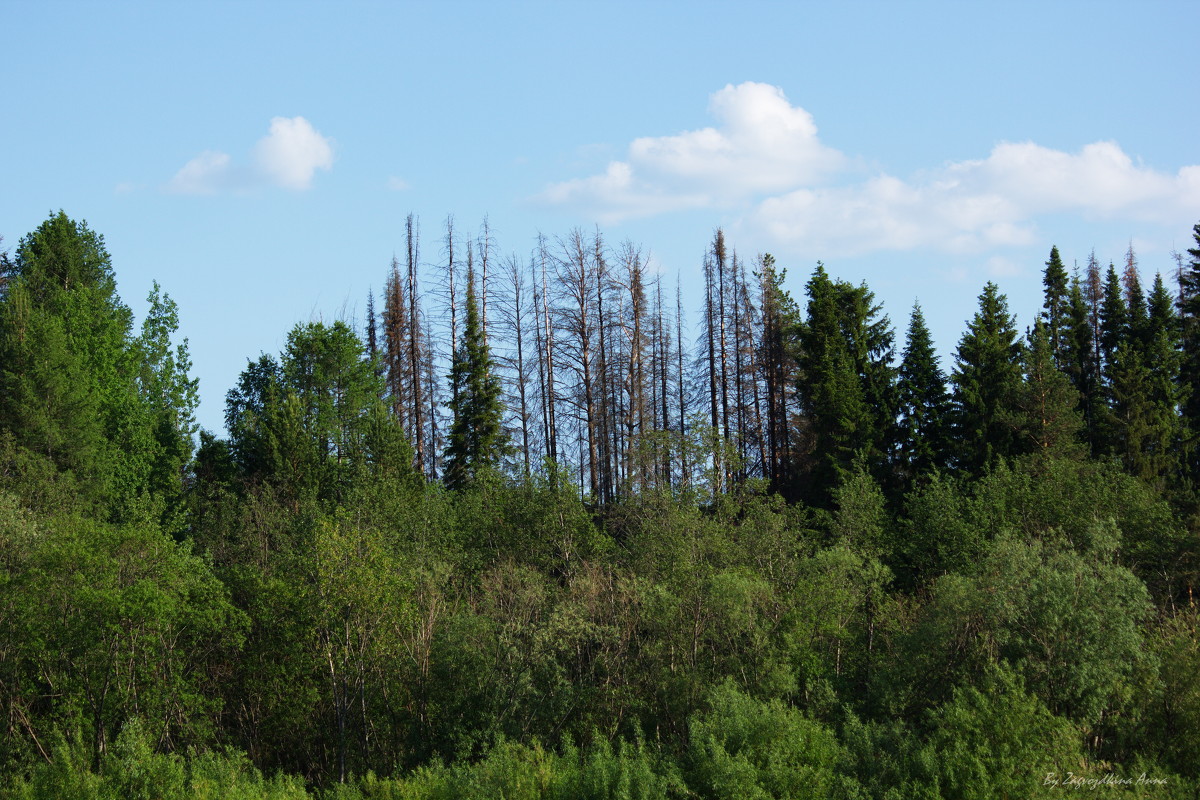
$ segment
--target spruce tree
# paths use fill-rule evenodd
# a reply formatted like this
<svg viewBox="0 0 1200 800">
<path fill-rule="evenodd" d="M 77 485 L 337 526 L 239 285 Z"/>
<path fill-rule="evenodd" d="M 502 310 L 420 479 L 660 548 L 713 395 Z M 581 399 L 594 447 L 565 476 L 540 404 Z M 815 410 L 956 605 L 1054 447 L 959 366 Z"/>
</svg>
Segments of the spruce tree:
<svg viewBox="0 0 1200 800">
<path fill-rule="evenodd" d="M 1136 257 L 1131 244 L 1126 254 L 1126 262 L 1122 277 L 1122 282 L 1125 294 L 1125 303 L 1128 314 L 1129 334 L 1135 345 L 1144 351 L 1149 342 L 1150 336 L 1148 329 L 1149 322 L 1145 295 L 1141 285 Z"/>
<path fill-rule="evenodd" d="M 1193 226 L 1194 247 L 1188 249 L 1188 262 L 1180 268 L 1178 306 L 1180 330 L 1181 359 L 1179 380 L 1182 388 L 1183 422 L 1188 432 L 1186 454 L 1189 479 L 1194 485 L 1200 482 L 1200 447 L 1196 444 L 1200 435 L 1200 222 Z"/>
<path fill-rule="evenodd" d="M 999 458 L 1013 456 L 1017 451 L 1016 438 L 1009 420 L 1014 399 L 1021 386 L 1021 349 L 1014 318 L 1008 313 L 1007 300 L 994 283 L 988 282 L 979 298 L 979 308 L 958 346 L 955 371 L 952 377 L 955 421 L 959 451 L 957 463 L 971 472 L 980 472 Z"/>
<path fill-rule="evenodd" d="M 1071 384 L 1070 379 L 1056 366 L 1053 356 L 1053 345 L 1048 324 L 1039 319 L 1028 336 L 1028 344 L 1022 353 L 1023 383 L 1015 395 L 1010 417 L 1012 426 L 1019 436 L 1016 445 L 1018 452 L 1028 452 L 1044 457 L 1079 457 L 1084 452 L 1078 437 L 1083 427 L 1079 412 L 1079 394 Z"/>
<path fill-rule="evenodd" d="M 1103 416 L 1103 398 L 1100 391 L 1100 371 L 1094 344 L 1094 333 L 1091 320 L 1091 306 L 1085 298 L 1083 285 L 1077 277 L 1072 279 L 1069 294 L 1068 327 L 1065 339 L 1066 348 L 1061 368 L 1079 394 L 1079 409 L 1084 423 L 1084 437 L 1093 456 L 1098 452 L 1098 441 L 1099 423 Z"/>
<path fill-rule="evenodd" d="M 890 366 L 893 336 L 886 317 L 880 317 L 871 292 L 865 286 L 855 287 L 842 281 L 832 281 L 820 263 L 806 287 L 809 297 L 807 321 L 800 327 L 798 363 L 800 368 L 799 395 L 814 440 L 809 484 L 810 502 L 826 504 L 834 487 L 849 474 L 856 460 L 861 459 L 877 476 L 883 473 L 887 460 L 886 455 L 895 437 L 894 369 Z"/>
<path fill-rule="evenodd" d="M 454 355 L 450 376 L 453 394 L 450 405 L 453 416 L 446 453 L 446 485 L 453 489 L 464 487 L 489 468 L 496 467 L 509 449 L 502 423 L 501 383 L 495 371 L 480 318 L 476 295 L 473 269 L 469 267 L 467 275 L 465 322 L 459 349 Z"/>
<path fill-rule="evenodd" d="M 1182 414 L 1187 402 L 1189 388 L 1179 378 L 1184 357 L 1180 320 L 1160 273 L 1155 279 L 1149 299 L 1144 360 L 1147 372 L 1148 416 L 1145 434 L 1136 453 L 1137 465 L 1134 471 L 1161 489 L 1179 485 L 1183 463 L 1181 455 L 1185 447 L 1185 424 Z"/>
<path fill-rule="evenodd" d="M 1120 344 L 1129 336 L 1129 316 L 1128 307 L 1123 294 L 1121 283 L 1114 266 L 1110 263 L 1105 278 L 1100 311 L 1100 344 L 1103 369 L 1107 372 L 1110 368 Z"/>
<path fill-rule="evenodd" d="M 1129 312 L 1120 280 L 1114 266 L 1110 263 L 1105 277 L 1103 293 L 1099 315 L 1099 331 L 1101 378 L 1101 392 L 1104 400 L 1097 438 L 1097 455 L 1109 455 L 1124 452 L 1122 440 L 1121 425 L 1116 418 L 1118 402 L 1116 394 L 1128 391 L 1127 387 L 1133 376 L 1135 349 L 1131 345 Z M 1126 386 L 1119 387 L 1118 373 Z"/>
<path fill-rule="evenodd" d="M 1062 365 L 1066 357 L 1070 312 L 1069 281 L 1057 247 L 1053 246 L 1046 264 L 1043 277 L 1044 295 L 1044 310 L 1041 316 L 1045 323 L 1052 353 L 1056 364 Z"/>
<path fill-rule="evenodd" d="M 946 378 L 940 366 L 919 304 L 914 304 L 901 364 L 899 368 L 897 387 L 900 435 L 897 457 L 901 480 L 907 485 L 920 475 L 947 466 L 949 445 L 950 397 L 946 387 Z"/>
</svg>

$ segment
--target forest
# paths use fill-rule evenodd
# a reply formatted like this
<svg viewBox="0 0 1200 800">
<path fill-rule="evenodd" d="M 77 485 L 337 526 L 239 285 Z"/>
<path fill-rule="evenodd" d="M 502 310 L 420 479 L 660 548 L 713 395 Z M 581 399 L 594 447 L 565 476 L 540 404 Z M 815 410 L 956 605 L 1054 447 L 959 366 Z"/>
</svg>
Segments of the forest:
<svg viewBox="0 0 1200 800">
<path fill-rule="evenodd" d="M 794 298 L 772 255 L 742 256 L 718 229 L 705 250 L 699 307 L 689 309 L 635 243 L 608 244 L 599 230 L 537 237 L 528 256 L 503 255 L 487 222 L 465 234 L 449 216 L 424 260 L 419 220 L 411 215 L 364 318 L 298 322 L 280 353 L 252 356 L 225 398 L 225 432 L 198 428 L 198 390 L 175 302 L 155 283 L 139 316 L 121 299 L 104 236 L 61 211 L 0 252 L 0 798 L 514 798 L 1046 798 L 1085 792 L 1136 798 L 1195 798 L 1200 784 L 1200 639 L 1200 239 L 1147 282 L 1134 252 L 1069 271 L 1056 247 L 1042 267 L 1044 303 L 1022 333 L 999 285 L 986 283 L 944 368 L 918 305 L 911 308 L 902 340 L 868 287 L 839 279 L 818 262 Z"/>
</svg>

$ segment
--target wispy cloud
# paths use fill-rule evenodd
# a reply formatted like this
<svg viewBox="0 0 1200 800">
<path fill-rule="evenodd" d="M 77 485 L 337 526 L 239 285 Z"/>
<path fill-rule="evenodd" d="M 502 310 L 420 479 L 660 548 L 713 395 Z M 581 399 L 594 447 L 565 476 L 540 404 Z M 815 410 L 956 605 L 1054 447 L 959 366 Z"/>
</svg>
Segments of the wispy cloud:
<svg viewBox="0 0 1200 800">
<path fill-rule="evenodd" d="M 553 184 L 541 194 L 542 201 L 581 208 L 605 223 L 700 207 L 734 213 L 741 227 L 763 234 L 772 244 L 834 255 L 927 247 L 952 252 L 978 252 L 990 247 L 1025 245 L 1035 240 L 1039 215 L 1066 212 L 1097 219 L 1159 220 L 1182 225 L 1200 213 L 1200 165 L 1185 166 L 1172 175 L 1138 164 L 1114 142 L 1095 142 L 1072 154 L 1031 143 L 999 143 L 986 158 L 951 163 L 904 178 L 882 172 L 863 180 L 855 162 L 819 140 L 812 115 L 791 104 L 780 88 L 758 82 L 724 87 L 710 97 L 709 110 L 719 125 L 676 135 L 634 139 L 624 159 L 610 162 L 603 173 Z"/>
<path fill-rule="evenodd" d="M 328 171 L 333 165 L 333 141 L 319 133 L 303 116 L 294 118 L 276 117 L 271 120 L 269 131 L 252 149 L 248 163 L 244 165 L 235 163 L 229 154 L 217 151 L 205 151 L 193 158 L 179 170 L 167 185 L 168 191 L 184 194 L 213 194 L 225 191 L 271 186 L 297 191 L 309 189 L 317 169 Z"/>
</svg>

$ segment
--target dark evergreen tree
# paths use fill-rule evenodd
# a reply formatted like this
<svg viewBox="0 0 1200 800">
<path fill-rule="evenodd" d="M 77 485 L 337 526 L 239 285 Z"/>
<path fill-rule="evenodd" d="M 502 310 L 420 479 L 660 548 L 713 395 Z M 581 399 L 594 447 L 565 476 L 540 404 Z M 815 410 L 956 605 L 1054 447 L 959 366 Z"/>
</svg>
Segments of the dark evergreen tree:
<svg viewBox="0 0 1200 800">
<path fill-rule="evenodd" d="M 1147 370 L 1148 416 L 1145 433 L 1138 448 L 1134 471 L 1160 489 L 1179 488 L 1184 464 L 1182 455 L 1186 445 L 1185 426 L 1183 415 L 1189 389 L 1180 379 L 1184 354 L 1182 345 L 1181 326 L 1172 298 L 1159 273 L 1155 279 L 1149 299 L 1144 350 L 1144 362 Z"/>
<path fill-rule="evenodd" d="M 1200 222 L 1193 226 L 1194 247 L 1187 250 L 1188 261 L 1180 267 L 1178 308 L 1180 325 L 1181 360 L 1179 380 L 1182 388 L 1183 416 L 1187 432 L 1186 456 L 1188 477 L 1193 485 L 1200 485 L 1200 447 L 1196 444 L 1200 436 Z"/>
<path fill-rule="evenodd" d="M 897 382 L 898 407 L 900 419 L 900 435 L 896 457 L 902 482 L 910 487 L 914 479 L 933 470 L 943 469 L 947 465 L 950 446 L 949 429 L 951 406 L 944 373 L 941 368 L 919 304 L 914 304 Z"/>
<path fill-rule="evenodd" d="M 1069 379 L 1055 364 L 1053 344 L 1048 324 L 1039 319 L 1028 336 L 1028 344 L 1022 352 L 1024 381 L 1015 395 L 1009 422 L 1018 435 L 1016 446 L 1018 452 L 1029 452 L 1045 458 L 1078 458 L 1085 452 L 1080 440 L 1082 422 L 1079 412 L 1079 395 Z"/>
<path fill-rule="evenodd" d="M 1056 364 L 1062 366 L 1066 358 L 1066 350 L 1068 345 L 1070 322 L 1070 300 L 1068 275 L 1062 263 L 1058 248 L 1053 246 L 1043 274 L 1044 300 L 1044 310 L 1041 316 L 1045 323 L 1052 353 Z"/>
<path fill-rule="evenodd" d="M 807 319 L 799 329 L 797 361 L 800 369 L 799 395 L 811 438 L 808 490 L 810 502 L 827 504 L 835 487 L 851 472 L 856 460 L 860 460 L 877 476 L 886 472 L 887 456 L 895 440 L 894 368 L 890 367 L 893 335 L 886 317 L 879 317 L 880 310 L 866 286 L 855 287 L 843 281 L 832 281 L 820 263 L 806 287 L 809 298 Z"/>
<path fill-rule="evenodd" d="M 1148 315 L 1145 294 L 1141 284 L 1136 257 L 1131 243 L 1126 255 L 1125 267 L 1122 273 L 1122 283 L 1125 295 L 1125 303 L 1128 315 L 1129 334 L 1135 346 L 1144 351 L 1149 342 Z"/>
<path fill-rule="evenodd" d="M 1007 300 L 990 281 L 979 298 L 979 308 L 958 346 L 955 370 L 952 377 L 959 465 L 972 472 L 980 472 L 999 458 L 1010 457 L 1019 451 L 1010 421 L 1012 405 L 1021 384 L 1021 362 L 1022 346 L 1015 327 L 1015 319 L 1008 313 Z"/>
<path fill-rule="evenodd" d="M 1123 411 L 1127 413 L 1131 407 L 1131 385 L 1137 378 L 1141 365 L 1139 349 L 1133 346 L 1130 325 L 1130 314 L 1125 291 L 1114 265 L 1110 263 L 1105 276 L 1103 294 L 1099 312 L 1099 330 L 1102 407 L 1098 427 L 1096 455 L 1118 455 L 1127 452 L 1124 438 L 1128 425 L 1119 421 L 1118 417 Z M 1126 399 L 1118 399 L 1118 394 Z"/>
<path fill-rule="evenodd" d="M 1100 387 L 1100 366 L 1094 344 L 1095 338 L 1091 320 L 1091 308 L 1085 297 L 1083 284 L 1076 277 L 1071 283 L 1069 294 L 1068 327 L 1065 339 L 1066 347 L 1061 368 L 1079 394 L 1079 409 L 1084 423 L 1084 437 L 1092 454 L 1098 453 L 1101 422 L 1104 416 L 1104 400 Z"/>
<path fill-rule="evenodd" d="M 1110 263 L 1105 279 L 1099 315 L 1099 335 L 1101 364 L 1106 383 L 1110 381 L 1110 376 L 1119 346 L 1129 337 L 1129 310 L 1123 295 L 1121 283 L 1114 266 Z"/>
<path fill-rule="evenodd" d="M 499 465 L 508 448 L 502 422 L 503 412 L 501 401 L 502 387 L 494 368 L 479 315 L 473 270 L 469 267 L 467 274 L 465 322 L 459 349 L 454 355 L 450 376 L 453 393 L 451 409 L 453 415 L 446 452 L 446 485 L 451 488 L 460 488 L 469 484 L 482 472 Z"/>
</svg>

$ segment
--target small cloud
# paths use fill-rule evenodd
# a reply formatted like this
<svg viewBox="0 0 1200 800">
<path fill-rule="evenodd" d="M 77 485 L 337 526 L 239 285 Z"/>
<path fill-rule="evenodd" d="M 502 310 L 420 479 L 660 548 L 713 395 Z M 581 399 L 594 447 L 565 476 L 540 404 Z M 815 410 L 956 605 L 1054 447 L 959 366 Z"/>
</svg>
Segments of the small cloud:
<svg viewBox="0 0 1200 800">
<path fill-rule="evenodd" d="M 304 190 L 310 188 L 314 173 L 317 169 L 330 170 L 333 162 L 332 141 L 318 133 L 305 118 L 297 116 L 293 118 L 276 117 L 272 119 L 268 135 L 259 140 L 254 150 L 254 159 L 257 171 L 275 185 L 292 190 Z"/>
<path fill-rule="evenodd" d="M 1003 256 L 992 256 L 986 261 L 985 270 L 989 276 L 997 278 L 1009 278 L 1019 276 L 1025 272 L 1024 268 L 1019 264 L 1010 259 Z"/>
<path fill-rule="evenodd" d="M 386 185 L 389 190 L 396 191 L 405 191 L 410 188 L 410 184 L 405 180 L 396 176 L 390 176 L 387 181 Z"/>
<path fill-rule="evenodd" d="M 231 157 L 225 153 L 214 151 L 206 151 L 192 159 L 179 170 L 168 184 L 168 189 L 173 192 L 183 194 L 211 194 L 228 187 L 231 170 Z"/>
<path fill-rule="evenodd" d="M 206 151 L 193 158 L 179 170 L 167 185 L 167 191 L 183 194 L 214 194 L 218 192 L 266 186 L 275 186 L 296 191 L 309 189 L 316 169 L 330 171 L 333 161 L 332 139 L 322 136 L 304 117 L 276 117 L 271 120 L 269 131 L 253 148 L 250 167 L 237 166 L 229 154 L 218 151 Z"/>
<path fill-rule="evenodd" d="M 130 182 L 119 182 L 114 188 L 114 193 L 118 195 L 124 195 L 132 193 L 139 188 L 137 184 Z"/>
</svg>

